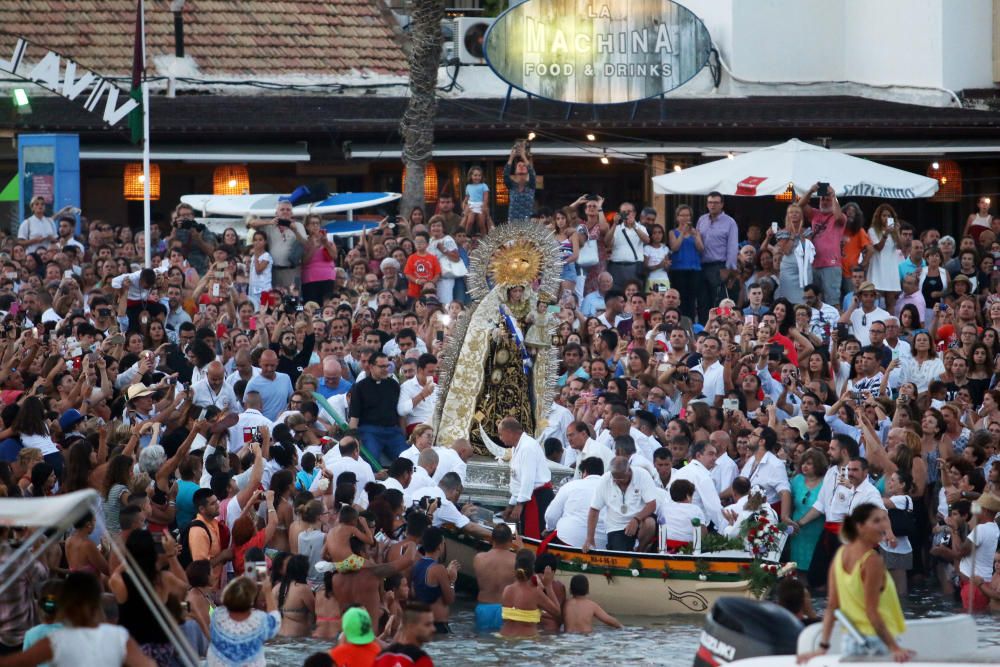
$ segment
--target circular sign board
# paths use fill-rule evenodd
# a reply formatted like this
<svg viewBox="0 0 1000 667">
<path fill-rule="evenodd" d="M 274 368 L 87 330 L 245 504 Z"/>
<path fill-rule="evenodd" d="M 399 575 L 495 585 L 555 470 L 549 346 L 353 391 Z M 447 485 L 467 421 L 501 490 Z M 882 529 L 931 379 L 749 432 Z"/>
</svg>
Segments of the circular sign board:
<svg viewBox="0 0 1000 667">
<path fill-rule="evenodd" d="M 603 2 L 588 0 L 529 0 L 505 10 L 487 31 L 485 52 L 488 64 L 497 75 L 512 86 L 534 96 L 573 104 L 609 104 L 633 102 L 656 96 L 679 87 L 697 74 L 707 63 L 712 46 L 710 36 L 704 23 L 689 9 L 671 0 L 610 0 Z"/>
</svg>

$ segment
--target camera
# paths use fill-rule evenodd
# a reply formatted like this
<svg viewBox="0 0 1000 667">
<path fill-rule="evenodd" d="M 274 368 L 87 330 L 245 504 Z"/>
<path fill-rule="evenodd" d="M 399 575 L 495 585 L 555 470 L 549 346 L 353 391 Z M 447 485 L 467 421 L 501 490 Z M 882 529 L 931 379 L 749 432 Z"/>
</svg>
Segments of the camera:
<svg viewBox="0 0 1000 667">
<path fill-rule="evenodd" d="M 829 183 L 825 182 L 819 182 L 818 184 L 817 195 L 820 197 L 826 197 L 831 195 Z"/>
<path fill-rule="evenodd" d="M 185 218 L 177 221 L 177 228 L 185 230 L 190 230 L 194 229 L 200 232 L 204 232 L 207 228 L 205 225 L 197 222 L 191 218 Z"/>
<path fill-rule="evenodd" d="M 287 314 L 291 314 L 303 311 L 303 306 L 297 297 L 289 295 L 286 295 L 283 299 L 283 311 Z"/>
<path fill-rule="evenodd" d="M 280 227 L 286 227 L 290 228 L 292 225 L 292 221 L 287 219 L 280 219 L 280 217 L 277 221 L 277 225 Z"/>
</svg>

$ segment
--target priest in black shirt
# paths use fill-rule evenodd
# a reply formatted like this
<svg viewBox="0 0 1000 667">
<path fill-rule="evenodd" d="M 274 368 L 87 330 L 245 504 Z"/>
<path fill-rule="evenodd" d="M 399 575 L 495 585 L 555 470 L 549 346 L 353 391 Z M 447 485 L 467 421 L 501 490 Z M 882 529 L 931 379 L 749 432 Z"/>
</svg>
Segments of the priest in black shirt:
<svg viewBox="0 0 1000 667">
<path fill-rule="evenodd" d="M 358 430 L 363 445 L 372 457 L 377 459 L 391 461 L 398 457 L 408 446 L 397 410 L 397 405 L 400 393 L 400 384 L 393 378 L 389 377 L 390 361 L 383 352 L 374 352 L 369 358 L 368 375 L 351 387 L 349 409 L 350 427 Z"/>
</svg>

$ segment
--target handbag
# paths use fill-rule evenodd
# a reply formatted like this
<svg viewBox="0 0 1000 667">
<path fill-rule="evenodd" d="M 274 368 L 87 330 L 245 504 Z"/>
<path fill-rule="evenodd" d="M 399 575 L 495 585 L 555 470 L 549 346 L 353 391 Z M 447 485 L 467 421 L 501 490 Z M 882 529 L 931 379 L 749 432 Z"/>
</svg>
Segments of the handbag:
<svg viewBox="0 0 1000 667">
<path fill-rule="evenodd" d="M 580 250 L 578 256 L 576 263 L 580 268 L 590 268 L 599 264 L 599 259 L 597 239 L 589 239 Z"/>
<path fill-rule="evenodd" d="M 465 277 L 468 273 L 468 268 L 461 259 L 457 261 L 453 261 L 444 254 L 439 258 L 439 262 L 441 269 L 443 278 L 455 279 Z"/>
<path fill-rule="evenodd" d="M 893 508 L 888 510 L 888 514 L 893 534 L 897 537 L 909 537 L 916 532 L 916 523 L 914 514 L 910 505 L 912 504 L 908 496 L 907 498 L 906 509 Z"/>
</svg>

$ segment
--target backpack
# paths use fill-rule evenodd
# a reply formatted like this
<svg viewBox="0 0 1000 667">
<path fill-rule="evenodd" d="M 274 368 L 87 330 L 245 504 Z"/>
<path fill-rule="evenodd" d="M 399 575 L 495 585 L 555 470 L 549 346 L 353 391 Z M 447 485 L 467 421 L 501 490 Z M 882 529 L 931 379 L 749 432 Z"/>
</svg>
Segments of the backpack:
<svg viewBox="0 0 1000 667">
<path fill-rule="evenodd" d="M 895 508 L 887 510 L 893 534 L 897 537 L 911 537 L 916 531 L 916 522 L 909 497 L 907 497 L 906 508 L 904 509 Z"/>
<path fill-rule="evenodd" d="M 191 529 L 197 528 L 204 531 L 208 534 L 210 545 L 212 541 L 212 535 L 206 524 L 200 520 L 194 519 L 184 528 L 180 535 L 179 542 L 181 549 L 178 559 L 181 566 L 186 569 L 191 563 L 193 559 L 191 554 L 189 538 Z"/>
</svg>

